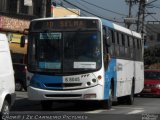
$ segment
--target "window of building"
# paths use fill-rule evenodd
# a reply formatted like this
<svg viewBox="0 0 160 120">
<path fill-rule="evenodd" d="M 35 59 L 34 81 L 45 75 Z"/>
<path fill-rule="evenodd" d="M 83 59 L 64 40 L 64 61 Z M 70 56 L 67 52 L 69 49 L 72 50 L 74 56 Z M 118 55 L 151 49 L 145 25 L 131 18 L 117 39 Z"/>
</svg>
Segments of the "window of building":
<svg viewBox="0 0 160 120">
<path fill-rule="evenodd" d="M 18 8 L 17 7 L 17 0 L 7 0 L 7 12 L 12 13 L 17 13 Z"/>
<path fill-rule="evenodd" d="M 29 7 L 24 5 L 24 0 L 21 0 L 19 4 L 20 5 L 20 9 L 19 13 L 26 14 L 28 14 Z"/>
<path fill-rule="evenodd" d="M 29 7 L 30 6 L 25 6 L 24 4 L 24 0 L 4 0 L 0 1 L 0 9 L 1 11 L 1 6 L 4 7 L 3 10 L 5 7 L 3 6 L 7 6 L 6 7 L 5 12 L 19 14 L 24 14 L 29 15 L 27 14 L 32 15 L 33 15 L 33 5 Z M 40 2 L 35 3 L 37 4 Z"/>
<path fill-rule="evenodd" d="M 7 8 L 6 9 L 7 5 L 7 1 L 5 0 L 0 0 L 0 11 L 5 12 Z"/>
</svg>

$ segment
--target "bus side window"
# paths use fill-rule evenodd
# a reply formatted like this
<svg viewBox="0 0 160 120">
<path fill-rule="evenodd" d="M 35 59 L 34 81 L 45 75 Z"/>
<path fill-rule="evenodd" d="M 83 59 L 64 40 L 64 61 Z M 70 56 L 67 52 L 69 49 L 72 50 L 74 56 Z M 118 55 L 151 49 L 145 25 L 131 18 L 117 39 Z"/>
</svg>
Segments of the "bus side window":
<svg viewBox="0 0 160 120">
<path fill-rule="evenodd" d="M 109 46 L 107 42 L 107 31 L 106 27 L 103 27 L 103 52 L 104 66 L 104 67 L 106 71 L 108 64 L 107 66 L 108 62 L 108 50 L 109 52 L 108 48 Z"/>
<path fill-rule="evenodd" d="M 129 44 L 129 39 L 128 35 L 125 35 L 125 57 L 128 58 L 130 57 L 130 53 Z"/>
<path fill-rule="evenodd" d="M 129 37 L 129 41 L 130 49 L 130 58 L 133 59 L 134 58 L 133 54 L 134 56 L 134 52 L 133 48 L 134 50 L 133 43 L 133 39 L 130 35 Z"/>
<path fill-rule="evenodd" d="M 116 55 L 115 54 L 115 40 L 114 31 L 112 29 L 108 29 L 108 35 L 110 39 L 111 43 L 110 41 L 109 54 L 112 56 Z"/>
<path fill-rule="evenodd" d="M 111 37 L 109 31 L 107 27 L 103 26 L 103 40 L 105 43 L 107 51 L 107 53 L 110 51 L 108 50 L 110 46 L 111 42 Z"/>
<path fill-rule="evenodd" d="M 125 51 L 124 46 L 125 43 L 124 42 L 124 35 L 121 33 L 119 33 L 119 37 L 120 47 L 120 56 L 122 59 L 125 55 Z"/>
<path fill-rule="evenodd" d="M 135 38 L 133 39 L 134 47 L 134 57 L 136 61 L 138 57 L 137 50 L 137 39 Z"/>
<path fill-rule="evenodd" d="M 119 49 L 119 35 L 117 31 L 115 31 L 115 42 L 116 40 L 115 45 L 115 53 L 117 57 L 118 55 L 118 58 L 120 54 Z"/>
</svg>

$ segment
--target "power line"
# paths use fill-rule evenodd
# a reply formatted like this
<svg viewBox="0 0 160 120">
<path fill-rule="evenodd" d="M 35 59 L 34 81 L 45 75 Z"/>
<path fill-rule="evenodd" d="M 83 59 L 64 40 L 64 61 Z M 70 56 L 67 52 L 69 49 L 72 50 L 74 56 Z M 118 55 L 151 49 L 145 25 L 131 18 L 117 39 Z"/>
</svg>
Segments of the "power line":
<svg viewBox="0 0 160 120">
<path fill-rule="evenodd" d="M 153 7 L 159 9 L 160 9 L 160 7 L 153 5 L 149 5 L 147 6 L 148 8 L 152 7 L 153 9 Z"/>
<path fill-rule="evenodd" d="M 79 16 L 81 15 L 76 12 L 66 7 L 61 3 L 59 4 L 55 3 L 55 5 L 59 5 L 60 6 L 73 13 Z M 84 13 L 84 15 L 85 15 L 85 14 Z"/>
<path fill-rule="evenodd" d="M 94 6 L 103 10 L 116 14 L 124 16 L 127 16 L 124 14 L 120 13 L 107 9 L 94 4 L 86 1 L 85 0 L 81 0 L 81 1 L 93 6 Z"/>
<path fill-rule="evenodd" d="M 98 16 L 97 17 L 105 19 L 113 22 L 119 23 L 123 23 L 125 22 L 121 22 L 109 19 L 102 16 L 97 15 L 93 13 L 83 9 L 75 5 L 68 1 L 64 0 L 63 1 L 81 10 L 94 16 Z"/>
<path fill-rule="evenodd" d="M 152 15 L 153 14 L 147 14 L 150 15 L 154 20 L 158 21 L 159 20 Z M 147 10 L 146 10 L 147 12 L 149 11 Z"/>
<path fill-rule="evenodd" d="M 63 5 L 59 5 L 61 6 L 67 10 L 79 16 L 81 16 L 76 12 L 75 12 L 70 9 L 66 7 L 62 4 Z"/>
<path fill-rule="evenodd" d="M 154 0 L 150 2 L 145 5 L 148 5 L 157 1 L 159 0 Z"/>
<path fill-rule="evenodd" d="M 77 0 L 76 2 L 85 8 L 88 9 L 88 7 L 86 7 L 86 6 L 82 4 Z"/>
<path fill-rule="evenodd" d="M 77 1 L 76 2 L 87 9 L 88 9 L 86 6 Z M 84 14 L 83 12 L 82 14 Z M 87 16 L 86 14 L 85 16 Z"/>
</svg>

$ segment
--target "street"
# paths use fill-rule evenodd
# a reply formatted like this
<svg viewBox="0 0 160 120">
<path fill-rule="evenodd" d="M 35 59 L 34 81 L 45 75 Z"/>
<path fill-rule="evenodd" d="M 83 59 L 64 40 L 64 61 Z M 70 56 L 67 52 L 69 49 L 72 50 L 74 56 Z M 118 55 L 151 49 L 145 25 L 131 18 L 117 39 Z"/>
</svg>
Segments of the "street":
<svg viewBox="0 0 160 120">
<path fill-rule="evenodd" d="M 78 114 L 83 115 L 87 114 L 92 115 L 100 115 L 102 118 L 102 114 L 105 117 L 113 115 L 114 117 L 118 117 L 120 120 L 121 116 L 122 118 L 127 115 L 127 117 L 129 120 L 128 115 L 140 117 L 144 114 L 160 114 L 160 98 L 156 97 L 152 98 L 153 97 L 135 97 L 135 100 L 134 105 L 118 105 L 120 104 L 113 103 L 113 106 L 111 110 L 102 109 L 101 106 L 97 103 L 89 103 L 82 105 L 70 102 L 56 103 L 58 102 L 53 103 L 53 107 L 52 111 L 47 112 L 53 114 L 53 112 L 54 110 L 54 114 L 62 115 L 67 114 Z M 17 96 L 16 101 L 14 105 L 11 110 L 11 112 L 16 113 L 17 111 L 21 111 L 17 113 L 19 113 L 23 114 L 24 113 L 32 114 L 36 113 L 40 114 L 44 114 L 45 112 L 41 110 L 40 102 L 34 101 L 29 101 L 27 98 L 27 93 L 25 92 L 16 92 Z M 158 115 L 158 118 L 154 120 L 159 120 L 160 117 Z M 94 117 L 95 119 L 97 118 L 95 117 Z M 103 118 L 101 119 L 103 120 Z M 138 116 L 139 115 L 141 116 Z"/>
</svg>

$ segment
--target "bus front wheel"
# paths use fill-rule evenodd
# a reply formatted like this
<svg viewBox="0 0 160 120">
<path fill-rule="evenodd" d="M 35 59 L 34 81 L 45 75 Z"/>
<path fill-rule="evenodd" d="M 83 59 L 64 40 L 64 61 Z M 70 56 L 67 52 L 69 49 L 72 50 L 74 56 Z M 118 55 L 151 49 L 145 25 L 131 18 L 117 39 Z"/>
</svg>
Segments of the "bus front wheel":
<svg viewBox="0 0 160 120">
<path fill-rule="evenodd" d="M 113 95 L 113 91 L 112 87 L 110 87 L 109 94 L 109 98 L 110 99 L 101 101 L 101 104 L 102 108 L 107 109 L 111 109 L 112 107 L 112 103 Z"/>
</svg>

